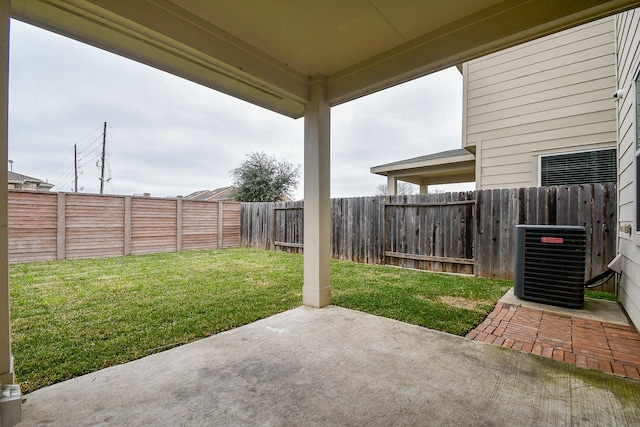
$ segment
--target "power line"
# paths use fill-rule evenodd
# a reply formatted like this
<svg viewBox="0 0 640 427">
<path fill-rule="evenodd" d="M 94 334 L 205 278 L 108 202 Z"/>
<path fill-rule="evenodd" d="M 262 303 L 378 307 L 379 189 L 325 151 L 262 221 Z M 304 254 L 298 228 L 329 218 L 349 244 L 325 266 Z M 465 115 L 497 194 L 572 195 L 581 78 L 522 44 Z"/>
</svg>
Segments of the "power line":
<svg viewBox="0 0 640 427">
<path fill-rule="evenodd" d="M 83 163 L 80 163 L 78 167 L 80 168 L 87 165 L 87 164 L 91 163 L 95 160 L 100 158 L 100 153 L 97 153 L 97 154 L 88 160 Z M 80 162 L 84 160 L 86 158 L 81 158 L 83 159 L 78 159 L 78 162 Z"/>
<path fill-rule="evenodd" d="M 83 160 L 88 156 L 92 154 L 101 148 L 101 146 L 97 145 L 94 149 L 89 152 L 84 156 L 79 159 L 79 161 L 81 161 Z M 82 152 L 83 151 L 78 151 L 78 154 L 81 154 Z"/>
<path fill-rule="evenodd" d="M 59 182 L 61 182 L 68 176 L 73 172 L 73 167 L 74 167 L 72 162 L 69 162 L 68 168 L 59 175 L 58 175 L 57 179 L 53 181 L 54 183 Z M 59 184 L 54 184 L 57 185 Z"/>
<path fill-rule="evenodd" d="M 91 135 L 97 131 L 99 131 L 102 127 L 102 125 L 99 126 L 88 134 L 83 137 L 74 143 L 74 145 L 78 144 Z"/>
<path fill-rule="evenodd" d="M 88 138 L 96 132 L 100 130 L 102 126 L 99 126 L 78 140 L 73 144 L 69 148 L 66 152 L 62 157 L 59 163 L 53 171 L 52 174 L 54 176 L 57 174 L 64 164 L 69 165 L 62 171 L 64 172 L 59 173 L 57 178 L 53 181 L 55 186 L 61 186 L 65 181 L 66 176 L 72 171 L 74 167 L 73 158 L 72 154 L 75 146 Z M 89 144 L 89 146 L 84 148 L 84 150 L 92 146 L 95 142 L 100 140 L 100 135 Z M 62 184 L 55 184 L 56 182 L 60 182 Z"/>
<path fill-rule="evenodd" d="M 99 177 L 100 185 L 100 192 L 102 193 L 104 185 L 104 181 L 111 182 L 111 170 L 109 162 L 107 160 L 111 153 L 106 150 L 107 135 L 106 134 L 107 124 L 105 121 L 103 124 L 78 140 L 74 145 L 69 148 L 59 165 L 53 171 L 58 172 L 73 150 L 71 161 L 66 161 L 68 166 L 60 173 L 54 182 L 58 182 L 54 186 L 61 188 L 65 191 L 68 183 L 72 184 L 71 191 L 92 191 L 98 189 L 92 186 L 89 190 L 84 187 L 79 187 L 79 179 L 83 172 L 82 168 L 95 161 L 98 168 L 102 170 Z M 96 137 L 83 147 L 79 147 L 80 143 L 85 141 L 102 128 L 101 134 Z M 109 177 L 105 179 L 104 172 L 108 168 Z M 102 165 L 99 165 L 101 159 Z M 102 144 L 98 143 L 102 140 Z"/>
<path fill-rule="evenodd" d="M 92 141 L 89 145 L 78 151 L 79 154 L 90 148 L 102 139 L 102 135 L 100 135 Z M 99 148 L 99 145 L 98 146 Z"/>
<path fill-rule="evenodd" d="M 62 177 L 56 181 L 56 184 L 53 184 L 57 187 L 61 187 L 72 181 L 73 171 L 74 170 L 70 170 L 68 174 L 66 176 Z"/>
<path fill-rule="evenodd" d="M 73 150 L 73 146 L 71 146 L 67 151 L 58 165 L 53 171 L 54 176 L 55 174 L 58 171 L 62 165 L 66 163 L 68 164 L 68 162 L 66 162 L 66 157 L 71 154 L 72 150 Z"/>
</svg>

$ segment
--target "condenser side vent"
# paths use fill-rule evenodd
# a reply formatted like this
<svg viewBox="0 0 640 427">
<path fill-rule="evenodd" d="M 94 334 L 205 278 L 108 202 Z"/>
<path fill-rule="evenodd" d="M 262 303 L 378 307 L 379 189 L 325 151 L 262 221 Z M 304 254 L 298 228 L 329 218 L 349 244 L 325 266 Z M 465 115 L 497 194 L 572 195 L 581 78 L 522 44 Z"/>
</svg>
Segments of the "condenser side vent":
<svg viewBox="0 0 640 427">
<path fill-rule="evenodd" d="M 574 226 L 542 226 L 520 225 L 516 227 L 516 250 L 514 294 L 523 299 L 548 304 L 579 309 L 584 303 L 584 290 L 586 246 L 586 232 L 584 227 Z"/>
</svg>

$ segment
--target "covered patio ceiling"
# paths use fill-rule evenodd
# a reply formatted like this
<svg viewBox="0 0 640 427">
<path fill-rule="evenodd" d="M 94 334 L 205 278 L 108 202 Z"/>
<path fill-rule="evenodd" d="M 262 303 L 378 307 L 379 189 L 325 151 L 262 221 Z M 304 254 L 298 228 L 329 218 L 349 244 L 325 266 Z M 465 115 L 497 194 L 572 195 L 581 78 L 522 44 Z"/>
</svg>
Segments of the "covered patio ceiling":
<svg viewBox="0 0 640 427">
<path fill-rule="evenodd" d="M 456 1 L 424 0 L 325 0 L 269 0 L 218 1 L 210 0 L 12 0 L 11 6 L 12 17 L 136 60 L 294 118 L 302 117 L 310 96 L 310 77 L 320 75 L 326 80 L 326 102 L 332 106 L 522 42 L 630 8 L 639 3 L 633 0 L 461 0 Z"/>
</svg>

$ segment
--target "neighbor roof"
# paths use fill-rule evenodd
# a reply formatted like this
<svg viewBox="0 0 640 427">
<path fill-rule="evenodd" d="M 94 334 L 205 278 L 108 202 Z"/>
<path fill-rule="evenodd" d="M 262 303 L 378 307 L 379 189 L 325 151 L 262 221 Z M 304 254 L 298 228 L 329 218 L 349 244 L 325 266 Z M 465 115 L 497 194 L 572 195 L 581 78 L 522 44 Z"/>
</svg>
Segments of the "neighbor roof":
<svg viewBox="0 0 640 427">
<path fill-rule="evenodd" d="M 227 200 L 230 198 L 233 191 L 236 188 L 232 186 L 223 187 L 217 188 L 213 190 L 203 190 L 197 191 L 188 195 L 183 198 L 189 200 L 203 201 L 218 200 Z"/>
<path fill-rule="evenodd" d="M 420 185 L 441 184 L 445 184 L 475 181 L 475 155 L 464 149 L 454 149 L 399 161 L 373 167 L 370 169 L 371 173 L 386 176 L 394 176 L 398 179 Z"/>
<path fill-rule="evenodd" d="M 54 186 L 54 184 L 51 184 L 36 178 L 10 171 L 8 171 L 8 183 L 13 184 L 18 184 L 22 185 L 26 183 L 32 183 L 37 184 L 38 187 L 50 188 Z"/>
</svg>

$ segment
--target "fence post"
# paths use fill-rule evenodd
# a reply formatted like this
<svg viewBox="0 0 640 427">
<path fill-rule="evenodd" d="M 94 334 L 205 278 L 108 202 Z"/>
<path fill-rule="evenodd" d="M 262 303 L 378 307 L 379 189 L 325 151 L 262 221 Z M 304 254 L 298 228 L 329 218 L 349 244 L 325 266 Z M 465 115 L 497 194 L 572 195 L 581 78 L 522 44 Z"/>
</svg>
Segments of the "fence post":
<svg viewBox="0 0 640 427">
<path fill-rule="evenodd" d="M 132 238 L 131 234 L 132 224 L 132 200 L 131 196 L 125 196 L 124 213 L 124 255 L 126 256 L 131 254 L 131 248 Z"/>
<path fill-rule="evenodd" d="M 183 208 L 182 204 L 183 200 L 182 196 L 177 196 L 176 201 L 176 210 L 177 208 L 176 217 L 176 251 L 182 251 L 182 236 L 183 214 Z"/>
<path fill-rule="evenodd" d="M 65 193 L 59 192 L 57 196 L 57 259 L 62 260 L 66 258 L 66 202 Z"/>
<path fill-rule="evenodd" d="M 224 202 L 220 201 L 218 201 L 218 248 L 222 248 L 224 240 L 223 239 L 223 219 L 224 205 L 223 207 Z"/>
<path fill-rule="evenodd" d="M 382 249 L 380 253 L 381 255 L 381 260 L 383 265 L 387 264 L 386 260 L 387 242 L 387 196 L 384 196 L 382 203 L 382 213 L 383 211 L 382 220 L 382 234 L 383 232 L 382 241 Z M 391 196 L 388 196 L 389 200 L 391 199 Z"/>
<path fill-rule="evenodd" d="M 275 202 L 271 204 L 269 204 L 270 208 L 270 212 L 272 213 L 272 222 L 271 227 L 272 225 L 271 234 L 271 248 L 272 250 L 276 250 L 277 248 L 275 244 L 277 236 L 277 232 L 276 228 L 277 224 L 277 213 L 276 208 L 277 204 Z M 286 225 L 286 220 L 285 223 Z"/>
</svg>

